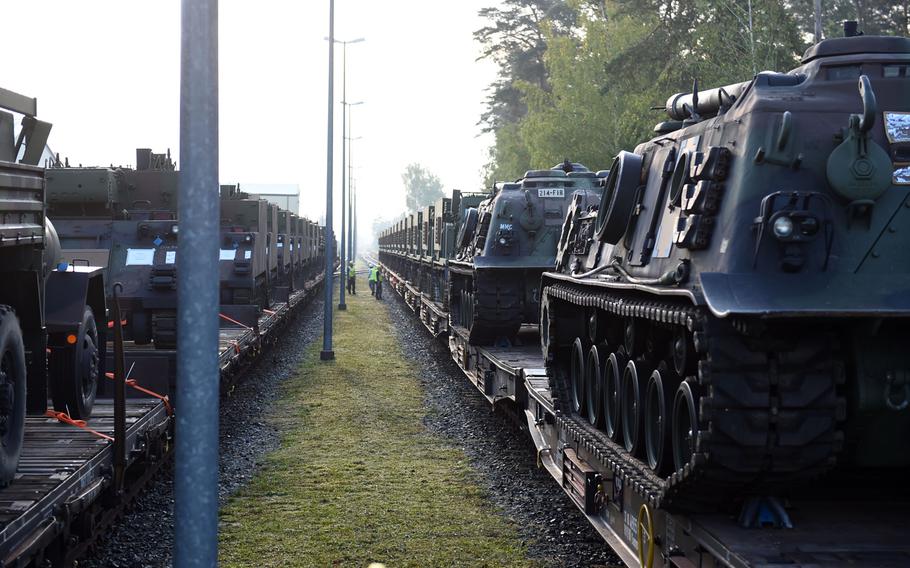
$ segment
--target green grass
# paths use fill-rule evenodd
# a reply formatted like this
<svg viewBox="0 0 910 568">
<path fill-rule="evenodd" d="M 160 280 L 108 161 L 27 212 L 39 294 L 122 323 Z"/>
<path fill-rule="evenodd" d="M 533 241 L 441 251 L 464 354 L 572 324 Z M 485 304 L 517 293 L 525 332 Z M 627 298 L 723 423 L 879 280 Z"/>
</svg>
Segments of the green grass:
<svg viewBox="0 0 910 568">
<path fill-rule="evenodd" d="M 427 431 L 421 422 L 426 412 L 415 370 L 400 351 L 386 308 L 370 296 L 365 276 L 358 279 L 358 295 L 347 297 L 348 311 L 335 313 L 335 362 L 319 362 L 321 339 L 313 344 L 295 379 L 291 380 L 271 419 L 283 434 L 280 448 L 268 456 L 259 474 L 226 505 L 221 514 L 221 564 L 225 566 L 365 566 L 374 561 L 390 566 L 532 566 L 515 527 L 486 500 L 473 475 L 464 453 Z M 386 302 L 393 301 L 391 290 L 385 289 Z"/>
</svg>

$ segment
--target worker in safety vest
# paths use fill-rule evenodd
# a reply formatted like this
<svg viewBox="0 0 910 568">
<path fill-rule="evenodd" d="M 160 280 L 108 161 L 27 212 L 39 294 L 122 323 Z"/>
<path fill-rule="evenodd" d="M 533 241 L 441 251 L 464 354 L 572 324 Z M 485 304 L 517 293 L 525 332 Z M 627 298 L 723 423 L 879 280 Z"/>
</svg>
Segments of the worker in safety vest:
<svg viewBox="0 0 910 568">
<path fill-rule="evenodd" d="M 377 267 L 376 272 L 375 294 L 374 295 L 378 300 L 382 300 L 382 287 L 383 277 L 382 270 Z"/>
<path fill-rule="evenodd" d="M 356 295 L 356 274 L 354 262 L 350 260 L 348 267 L 347 286 L 347 290 L 349 294 Z"/>
<path fill-rule="evenodd" d="M 375 296 L 376 290 L 376 285 L 378 274 L 378 268 L 371 264 L 369 266 L 369 274 L 368 281 L 371 291 L 371 295 Z"/>
</svg>

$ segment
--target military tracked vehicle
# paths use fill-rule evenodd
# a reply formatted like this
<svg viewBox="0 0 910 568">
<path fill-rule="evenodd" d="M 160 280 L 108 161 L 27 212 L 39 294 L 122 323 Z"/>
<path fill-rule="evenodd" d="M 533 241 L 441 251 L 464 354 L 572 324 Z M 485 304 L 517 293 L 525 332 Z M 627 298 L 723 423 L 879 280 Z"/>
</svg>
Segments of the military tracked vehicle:
<svg viewBox="0 0 910 568">
<path fill-rule="evenodd" d="M 253 198 L 239 190 L 239 186 L 221 186 L 221 237 L 222 241 L 220 249 L 221 304 L 256 304 L 267 309 L 270 301 L 269 290 L 272 281 L 268 263 L 268 232 L 267 228 L 268 204 L 265 200 Z"/>
<path fill-rule="evenodd" d="M 462 203 L 463 212 L 454 245 L 455 254 L 448 264 L 451 275 L 449 286 L 450 302 L 458 305 L 452 309 L 457 324 L 469 329 L 471 344 L 509 343 L 514 340 L 522 324 L 538 323 L 540 296 L 540 274 L 553 267 L 557 244 L 567 207 L 577 196 L 585 207 L 598 201 L 600 196 L 600 177 L 579 164 L 567 163 L 552 169 L 528 171 L 523 178 L 513 183 L 497 183 L 490 195 L 475 207 Z"/>
<path fill-rule="evenodd" d="M 281 286 L 293 287 L 292 277 L 293 265 L 293 237 L 290 212 L 283 210 L 278 210 L 278 218 L 276 240 L 276 252 L 278 268 L 278 276 L 277 281 Z"/>
<path fill-rule="evenodd" d="M 106 318 L 103 276 L 100 268 L 84 266 L 74 267 L 62 261 L 59 240 L 52 224 L 45 216 L 45 170 L 37 166 L 42 160 L 51 125 L 36 119 L 36 101 L 0 88 L 0 107 L 11 112 L 0 111 L 0 270 L 0 427 L 0 484 L 8 484 L 15 474 L 23 441 L 26 413 L 44 415 L 49 393 L 57 410 L 79 419 L 89 418 L 93 407 L 98 381 L 104 372 L 105 328 L 97 324 L 96 318 Z M 13 112 L 24 116 L 17 135 Z"/>
<path fill-rule="evenodd" d="M 49 214 L 58 228 L 65 259 L 72 264 L 86 263 L 106 267 L 107 297 L 112 298 L 111 286 L 116 282 L 123 286 L 119 295 L 126 323 L 124 330 L 126 339 L 142 345 L 152 343 L 158 349 L 172 349 L 176 347 L 177 276 L 176 259 L 179 228 L 177 217 L 178 172 L 169 154 L 155 154 L 149 149 L 136 149 L 136 168 L 69 167 L 58 162 L 47 173 Z"/>
<path fill-rule="evenodd" d="M 834 469 L 864 471 L 863 486 L 876 483 L 873 473 L 910 466 L 910 356 L 905 346 L 910 333 L 910 196 L 910 39 L 862 36 L 828 39 L 808 49 L 800 66 L 786 73 L 763 72 L 740 84 L 673 95 L 666 103 L 668 120 L 656 126 L 655 138 L 615 157 L 597 210 L 570 209 L 557 261 L 559 269 L 542 276 L 541 339 L 559 409 L 577 427 L 599 435 L 601 458 L 637 481 L 634 488 L 652 503 L 689 509 L 735 496 L 778 496 Z"/>
</svg>

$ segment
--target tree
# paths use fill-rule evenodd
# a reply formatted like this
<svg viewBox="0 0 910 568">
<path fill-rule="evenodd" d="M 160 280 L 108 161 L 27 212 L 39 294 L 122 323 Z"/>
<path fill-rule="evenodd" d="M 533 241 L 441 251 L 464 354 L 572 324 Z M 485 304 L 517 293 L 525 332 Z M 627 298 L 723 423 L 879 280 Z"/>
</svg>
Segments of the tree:
<svg viewBox="0 0 910 568">
<path fill-rule="evenodd" d="M 910 35 L 910 1 L 876 0 L 823 0 L 822 5 L 822 17 L 823 37 L 829 38 L 842 36 L 843 30 L 842 23 L 846 20 L 854 20 L 858 22 L 859 30 L 868 35 Z M 812 0 L 795 0 L 792 9 L 804 32 L 811 33 L 814 28 Z"/>
<path fill-rule="evenodd" d="M 544 61 L 547 37 L 544 26 L 554 35 L 568 33 L 575 24 L 576 10 L 572 4 L 562 0 L 504 0 L 500 6 L 481 9 L 478 14 L 489 23 L 474 33 L 475 40 L 482 46 L 481 58 L 492 59 L 499 67 L 498 77 L 489 87 L 485 110 L 480 119 L 483 132 L 493 132 L 497 141 L 490 153 L 490 161 L 485 168 L 486 182 L 516 177 L 529 168 L 528 151 L 523 145 L 520 137 L 510 136 L 509 131 L 514 131 L 527 112 L 527 106 L 519 84 L 530 84 L 542 89 L 548 89 L 547 71 Z"/>
<path fill-rule="evenodd" d="M 438 199 L 444 196 L 442 183 L 439 178 L 417 163 L 413 163 L 408 165 L 402 177 L 406 192 L 406 206 L 409 212 L 415 212 L 421 208 L 432 204 Z"/>
<path fill-rule="evenodd" d="M 633 150 L 637 144 L 652 137 L 654 124 L 667 119 L 664 114 L 649 108 L 662 105 L 672 93 L 691 90 L 695 78 L 703 89 L 748 80 L 756 70 L 787 70 L 795 66 L 806 45 L 788 0 L 617 0 L 602 2 L 571 0 L 576 16 L 571 29 L 555 29 L 549 22 L 541 21 L 544 50 L 545 85 L 535 81 L 515 81 L 527 110 L 517 123 L 498 126 L 487 172 L 498 179 L 516 178 L 526 169 L 546 168 L 567 158 L 594 168 L 608 168 L 612 157 L 621 150 Z"/>
</svg>

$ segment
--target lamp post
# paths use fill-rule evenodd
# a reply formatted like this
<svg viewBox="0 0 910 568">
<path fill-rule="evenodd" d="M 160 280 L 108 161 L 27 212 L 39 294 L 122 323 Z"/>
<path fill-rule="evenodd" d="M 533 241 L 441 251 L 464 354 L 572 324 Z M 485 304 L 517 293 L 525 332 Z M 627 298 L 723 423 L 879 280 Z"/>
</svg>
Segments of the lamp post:
<svg viewBox="0 0 910 568">
<path fill-rule="evenodd" d="M 348 145 L 348 174 L 347 172 L 349 197 L 348 204 L 348 261 L 354 261 L 356 256 L 356 247 L 354 239 L 354 215 L 353 211 L 354 203 L 354 192 L 352 172 L 353 171 L 352 144 L 353 140 L 361 139 L 361 137 L 354 138 L 350 136 L 352 129 L 351 107 L 364 104 L 362 101 L 347 104 L 349 114 L 348 121 L 348 132 L 345 138 Z"/>
<path fill-rule="evenodd" d="M 333 182 L 333 145 L 334 73 L 334 0 L 329 0 L 329 34 L 328 77 L 328 109 L 327 132 L 327 169 L 325 235 L 325 264 L 324 287 L 324 325 L 323 348 L 320 354 L 320 359 L 325 361 L 334 359 L 332 332 L 333 275 L 334 267 L 334 253 L 332 245 L 333 237 L 333 209 L 332 204 Z"/>
<path fill-rule="evenodd" d="M 177 254 L 179 303 L 177 313 L 179 329 L 192 331 L 179 333 L 177 356 L 177 389 L 181 410 L 176 419 L 175 508 L 174 565 L 180 568 L 214 568 L 217 564 L 219 371 L 218 349 L 219 333 L 219 260 L 218 79 L 218 0 L 183 0 L 181 10 L 180 143 L 179 215 L 181 234 Z"/>
<path fill-rule="evenodd" d="M 342 263 L 339 281 L 340 298 L 338 308 L 340 310 L 346 310 L 345 295 L 345 279 L 343 276 L 346 272 L 346 195 L 347 191 L 346 184 L 346 179 L 344 174 L 346 157 L 344 138 L 346 135 L 346 108 L 348 104 L 346 98 L 346 49 L 348 44 L 364 42 L 364 38 L 358 38 L 353 40 L 343 41 L 332 38 L 330 42 L 342 44 L 343 50 L 343 83 L 342 102 L 343 109 L 342 117 L 343 121 L 342 128 L 342 160 L 341 171 L 342 175 L 341 232 L 341 241 L 339 257 Z"/>
</svg>

